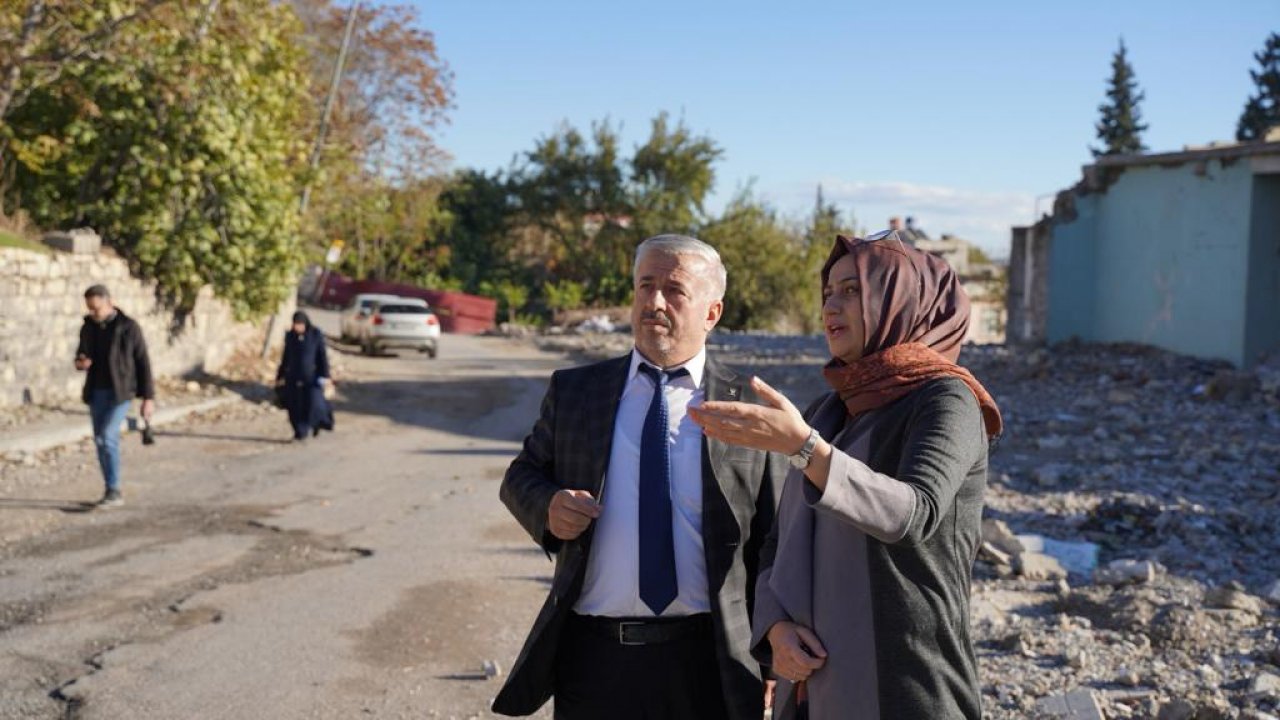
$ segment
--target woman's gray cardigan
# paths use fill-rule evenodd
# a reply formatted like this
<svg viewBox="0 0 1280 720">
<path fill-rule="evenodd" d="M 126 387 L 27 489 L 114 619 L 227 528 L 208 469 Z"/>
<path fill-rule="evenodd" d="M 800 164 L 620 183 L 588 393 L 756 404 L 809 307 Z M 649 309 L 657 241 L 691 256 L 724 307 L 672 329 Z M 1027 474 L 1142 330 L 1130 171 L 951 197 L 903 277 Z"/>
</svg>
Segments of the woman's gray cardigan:
<svg viewBox="0 0 1280 720">
<path fill-rule="evenodd" d="M 867 464 L 836 449 L 826 491 L 820 494 L 809 484 L 805 494 L 815 512 L 828 513 L 866 532 L 866 566 L 869 579 L 880 717 L 889 720 L 981 718 L 976 655 L 968 628 L 971 569 L 980 543 L 980 529 L 987 470 L 988 440 L 974 393 L 959 379 L 947 378 L 929 382 L 903 398 L 872 412 Z M 755 606 L 753 655 L 768 666 L 772 653 L 765 633 L 779 620 L 791 619 L 779 599 L 795 588 L 769 586 L 779 542 L 777 522 L 762 548 Z M 830 442 L 845 426 L 848 415 L 838 395 L 829 392 L 806 411 L 806 419 Z M 883 526 L 895 503 L 900 507 L 895 530 Z M 812 578 L 814 595 L 831 578 Z M 787 482 L 805 481 L 797 471 Z"/>
</svg>

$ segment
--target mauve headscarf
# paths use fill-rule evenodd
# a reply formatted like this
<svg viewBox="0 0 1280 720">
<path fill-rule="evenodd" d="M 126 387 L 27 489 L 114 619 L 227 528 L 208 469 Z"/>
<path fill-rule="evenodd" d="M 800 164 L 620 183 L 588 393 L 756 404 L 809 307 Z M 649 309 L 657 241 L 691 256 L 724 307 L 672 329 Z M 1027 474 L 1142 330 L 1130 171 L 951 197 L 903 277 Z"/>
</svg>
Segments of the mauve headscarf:
<svg viewBox="0 0 1280 720">
<path fill-rule="evenodd" d="M 956 364 L 969 322 L 969 301 L 956 274 L 944 260 L 905 244 L 894 230 L 864 240 L 839 235 L 820 275 L 825 288 L 833 265 L 845 255 L 853 255 L 859 284 L 865 338 L 862 357 L 850 365 L 835 357 L 824 369 L 824 376 L 853 415 L 887 405 L 935 378 L 955 377 L 966 383 L 978 400 L 989 440 L 997 438 L 1002 432 L 1002 418 L 993 398 L 969 371 Z"/>
</svg>

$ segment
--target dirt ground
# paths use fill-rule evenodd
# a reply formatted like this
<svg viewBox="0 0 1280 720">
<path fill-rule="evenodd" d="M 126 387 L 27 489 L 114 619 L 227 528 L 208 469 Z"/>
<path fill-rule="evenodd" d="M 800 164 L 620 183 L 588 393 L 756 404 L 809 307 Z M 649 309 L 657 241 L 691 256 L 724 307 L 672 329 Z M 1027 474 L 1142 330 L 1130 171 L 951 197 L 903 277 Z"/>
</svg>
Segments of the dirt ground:
<svg viewBox="0 0 1280 720">
<path fill-rule="evenodd" d="M 136 434 L 124 436 L 124 508 L 91 511 L 87 502 L 101 495 L 101 479 L 88 441 L 0 467 L 0 718 L 483 718 L 502 678 L 486 679 L 484 663 L 510 664 L 543 597 L 552 568 L 497 501 L 498 480 L 534 419 L 549 371 L 567 361 L 511 340 L 450 337 L 437 361 L 416 355 L 370 358 L 331 350 L 344 369 L 336 399 L 337 431 L 294 444 L 283 412 L 255 399 L 240 401 L 159 429 L 156 446 L 142 447 Z"/>
</svg>

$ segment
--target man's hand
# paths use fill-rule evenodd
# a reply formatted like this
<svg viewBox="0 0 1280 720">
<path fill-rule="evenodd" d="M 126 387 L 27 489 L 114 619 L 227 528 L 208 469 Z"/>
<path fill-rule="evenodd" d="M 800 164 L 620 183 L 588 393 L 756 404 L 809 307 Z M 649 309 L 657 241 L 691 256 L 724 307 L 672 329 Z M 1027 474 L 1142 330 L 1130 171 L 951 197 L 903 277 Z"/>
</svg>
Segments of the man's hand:
<svg viewBox="0 0 1280 720">
<path fill-rule="evenodd" d="M 564 541 L 574 540 L 589 526 L 592 521 L 600 516 L 601 507 L 588 491 L 564 489 L 557 492 L 553 496 L 548 509 L 548 528 L 554 537 Z"/>
<path fill-rule="evenodd" d="M 813 631 L 801 625 L 787 621 L 780 621 L 771 627 L 767 634 L 772 650 L 773 660 L 772 667 L 775 674 L 793 682 L 805 681 L 812 673 L 825 665 L 827 652 Z"/>
<path fill-rule="evenodd" d="M 766 710 L 773 708 L 776 690 L 776 681 L 772 679 L 766 679 L 764 682 L 764 706 Z"/>
<path fill-rule="evenodd" d="M 154 400 L 150 398 L 147 398 L 142 401 L 141 410 L 141 415 L 145 421 L 150 422 L 154 408 Z"/>
<path fill-rule="evenodd" d="M 80 353 L 75 360 L 75 368 L 79 371 L 87 371 L 90 367 L 92 363 L 92 359 Z"/>
</svg>

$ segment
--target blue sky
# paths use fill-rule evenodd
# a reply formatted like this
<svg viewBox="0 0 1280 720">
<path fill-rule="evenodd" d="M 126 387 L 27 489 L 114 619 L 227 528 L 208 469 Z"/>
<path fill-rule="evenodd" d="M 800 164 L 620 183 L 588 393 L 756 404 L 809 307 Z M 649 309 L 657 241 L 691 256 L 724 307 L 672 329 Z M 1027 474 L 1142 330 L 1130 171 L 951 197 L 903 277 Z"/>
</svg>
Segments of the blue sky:
<svg viewBox="0 0 1280 720">
<path fill-rule="evenodd" d="M 457 166 L 500 169 L 563 121 L 584 128 L 605 117 L 621 124 L 628 147 L 646 137 L 651 117 L 664 110 L 717 141 L 724 151 L 710 208 L 715 211 L 746 184 L 784 213 L 798 217 L 811 207 L 816 186 L 870 231 L 882 228 L 890 215 L 912 215 L 933 236 L 950 231 L 1004 256 L 1010 227 L 1033 219 L 1037 197 L 1072 185 L 1087 162 L 1111 57 L 1122 35 L 1144 93 L 1145 144 L 1157 152 L 1233 137 L 1240 110 L 1253 89 L 1248 74 L 1268 32 L 1280 30 L 1280 0 L 1011 2 L 675 2 L 461 1 L 442 3 L 413 1 L 455 75 L 456 105 L 439 141 Z"/>
</svg>

